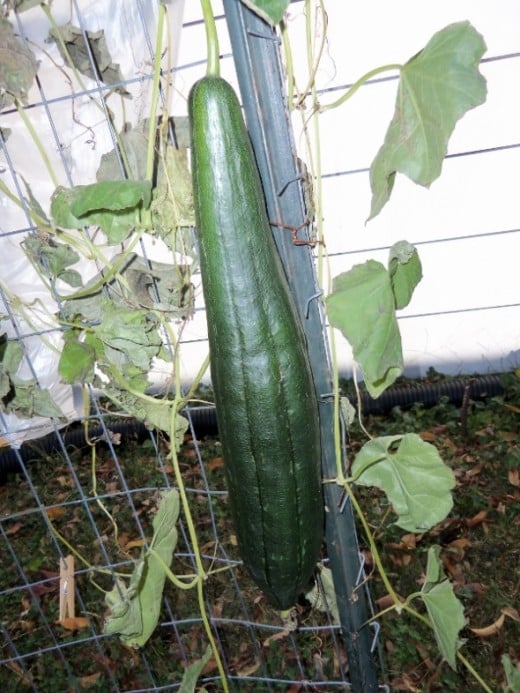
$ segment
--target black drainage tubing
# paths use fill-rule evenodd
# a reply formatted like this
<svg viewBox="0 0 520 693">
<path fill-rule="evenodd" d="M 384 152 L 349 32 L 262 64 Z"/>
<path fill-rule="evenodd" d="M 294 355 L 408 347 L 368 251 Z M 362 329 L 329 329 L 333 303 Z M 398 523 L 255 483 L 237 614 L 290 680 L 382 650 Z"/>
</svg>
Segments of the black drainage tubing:
<svg viewBox="0 0 520 693">
<path fill-rule="evenodd" d="M 443 397 L 453 404 L 461 404 L 465 397 L 475 401 L 498 395 L 504 391 L 501 382 L 502 375 L 497 374 L 445 380 L 435 383 L 407 384 L 403 386 L 390 388 L 381 394 L 377 399 L 372 399 L 365 390 L 361 394 L 362 411 L 366 414 L 382 414 L 397 406 L 402 407 L 409 407 L 416 403 L 429 407 L 436 405 Z"/>
<path fill-rule="evenodd" d="M 382 414 L 397 406 L 406 408 L 418 402 L 427 407 L 434 406 L 443 398 L 454 404 L 460 404 L 465 397 L 475 401 L 500 394 L 503 390 L 500 375 L 486 375 L 469 378 L 454 379 L 431 383 L 388 388 L 378 399 L 373 399 L 365 392 L 361 392 L 361 401 L 364 414 Z M 53 433 L 35 440 L 24 443 L 19 449 L 7 448 L 0 451 L 0 484 L 5 482 L 8 474 L 20 472 L 20 464 L 40 459 L 46 455 L 58 452 L 64 447 L 77 449 L 86 447 L 87 443 L 83 425 L 65 431 L 59 434 Z M 89 427 L 89 440 L 102 439 L 107 429 L 114 434 L 120 434 L 124 442 L 132 441 L 141 442 L 149 435 L 149 431 L 142 422 L 134 419 L 127 420 Z M 218 429 L 215 406 L 206 406 L 190 407 L 186 412 L 196 438 L 218 435 Z"/>
</svg>

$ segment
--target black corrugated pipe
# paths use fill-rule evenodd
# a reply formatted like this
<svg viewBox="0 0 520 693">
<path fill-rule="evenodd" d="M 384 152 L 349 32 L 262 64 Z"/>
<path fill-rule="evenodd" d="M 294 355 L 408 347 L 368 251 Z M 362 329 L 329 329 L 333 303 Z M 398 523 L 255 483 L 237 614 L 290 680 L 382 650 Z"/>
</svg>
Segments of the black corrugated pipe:
<svg viewBox="0 0 520 693">
<path fill-rule="evenodd" d="M 465 396 L 474 401 L 501 394 L 503 390 L 500 374 L 446 380 L 435 383 L 421 383 L 389 388 L 378 399 L 373 399 L 364 391 L 360 394 L 364 414 L 384 414 L 396 406 L 407 407 L 417 403 L 429 407 L 436 405 L 443 397 L 453 404 L 461 404 Z M 61 447 L 58 434 L 53 433 L 41 438 L 26 442 L 17 450 L 11 448 L 0 450 L 0 483 L 5 483 L 8 473 L 16 473 L 20 471 L 20 460 L 25 463 L 39 459 L 46 455 L 59 451 Z M 143 423 L 135 419 L 126 419 L 123 421 L 106 423 L 104 429 L 101 425 L 89 427 L 89 439 L 102 438 L 106 429 L 115 434 L 120 434 L 124 440 L 143 441 L 150 432 Z M 201 438 L 218 434 L 215 406 L 208 406 L 189 407 L 189 417 L 196 437 Z M 67 430 L 60 434 L 65 447 L 81 448 L 87 445 L 83 426 Z"/>
<path fill-rule="evenodd" d="M 453 404 L 461 404 L 465 397 L 475 401 L 501 394 L 503 390 L 501 374 L 493 374 L 445 380 L 435 383 L 426 383 L 408 384 L 401 386 L 389 388 L 376 399 L 371 398 L 366 391 L 361 391 L 361 401 L 363 412 L 367 414 L 383 414 L 395 407 L 409 407 L 416 403 L 429 407 L 438 404 L 443 397 Z"/>
</svg>

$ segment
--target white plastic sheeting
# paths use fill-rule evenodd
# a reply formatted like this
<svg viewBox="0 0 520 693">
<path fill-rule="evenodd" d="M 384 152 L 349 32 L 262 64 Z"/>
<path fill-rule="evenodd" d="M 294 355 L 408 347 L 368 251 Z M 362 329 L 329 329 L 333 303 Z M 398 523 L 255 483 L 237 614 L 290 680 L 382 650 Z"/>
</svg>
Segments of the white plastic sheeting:
<svg viewBox="0 0 520 693">
<path fill-rule="evenodd" d="M 66 66 L 54 41 L 48 41 L 50 25 L 45 13 L 38 6 L 10 18 L 17 35 L 26 39 L 39 64 L 36 83 L 30 89 L 25 111 L 42 142 L 60 184 L 66 186 L 94 183 L 101 155 L 114 148 L 105 112 L 100 108 L 96 80 L 83 76 L 83 86 L 76 83 L 73 72 Z M 31 223 L 28 214 L 0 193 L 0 279 L 4 300 L 0 297 L 1 333 L 22 341 L 25 355 L 15 376 L 28 380 L 36 378 L 40 387 L 47 391 L 69 421 L 83 416 L 82 399 L 72 386 L 61 383 L 57 372 L 62 336 L 54 317 L 58 309 L 47 288 L 20 246 Z M 144 120 L 149 112 L 152 67 L 157 18 L 157 3 L 137 0 L 113 0 L 107 3 L 96 0 L 56 0 L 51 5 L 52 16 L 59 27 L 69 22 L 85 31 L 94 32 L 103 29 L 112 62 L 118 64 L 125 88 L 132 98 L 109 97 L 107 102 L 117 127 Z M 26 195 L 24 180 L 46 212 L 55 187 L 22 119 L 14 109 L 5 109 L 0 115 L 0 127 L 10 130 L 4 155 L 0 149 L 1 180 L 20 198 Z M 11 412 L 0 417 L 0 444 L 18 445 L 25 440 L 43 435 L 56 426 L 46 417 L 21 418 Z M 169 31 L 174 65 L 181 31 L 184 0 L 174 0 L 168 4 Z M 95 272 L 93 263 L 80 263 L 73 267 L 79 271 L 85 284 Z M 109 257 L 121 249 L 116 245 L 105 254 Z M 58 291 L 66 286 L 57 281 Z"/>
</svg>

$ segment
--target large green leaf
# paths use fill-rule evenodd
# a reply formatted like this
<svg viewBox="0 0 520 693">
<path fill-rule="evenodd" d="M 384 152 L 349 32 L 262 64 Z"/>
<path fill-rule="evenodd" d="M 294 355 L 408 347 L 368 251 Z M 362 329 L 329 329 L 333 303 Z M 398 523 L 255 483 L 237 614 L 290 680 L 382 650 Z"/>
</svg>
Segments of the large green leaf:
<svg viewBox="0 0 520 693">
<path fill-rule="evenodd" d="M 389 199 L 397 172 L 402 172 L 419 185 L 428 186 L 440 175 L 443 160 L 446 154 L 448 141 L 458 120 L 469 110 L 483 103 L 486 97 L 486 82 L 478 70 L 479 62 L 486 48 L 483 38 L 468 21 L 451 24 L 435 34 L 425 48 L 407 62 L 401 69 L 395 112 L 386 134 L 385 140 L 371 166 L 370 176 L 372 195 L 370 218 L 376 216 Z"/>
<path fill-rule="evenodd" d="M 452 668 L 456 669 L 456 654 L 459 642 L 458 635 L 465 624 L 464 611 L 463 605 L 455 596 L 452 585 L 444 574 L 441 562 L 439 558 L 440 546 L 434 546 L 429 549 L 428 554 L 426 576 L 420 595 L 426 607 L 434 630 L 435 636 L 440 652 Z"/>
<path fill-rule="evenodd" d="M 279 23 L 283 17 L 285 11 L 290 3 L 290 0 L 241 0 L 247 7 L 271 24 L 274 25 Z"/>
<path fill-rule="evenodd" d="M 149 207 L 151 200 L 151 185 L 149 181 L 140 181 L 122 180 L 120 181 L 101 181 L 93 184 L 78 186 L 71 188 L 58 187 L 51 198 L 51 215 L 56 225 L 63 228 L 81 228 L 88 225 L 99 225 L 107 237 L 108 244 L 116 244 L 125 239 L 136 225 L 139 210 Z"/>
<path fill-rule="evenodd" d="M 434 446 L 424 441 L 416 434 L 411 433 L 406 435 L 386 436 L 373 439 L 364 445 L 356 456 L 351 471 L 356 483 L 365 486 L 376 486 L 385 492 L 398 517 L 396 524 L 407 531 L 419 533 L 429 529 L 446 517 L 452 507 L 453 503 L 450 491 L 455 486 L 455 478 L 450 468 L 445 465 Z"/>
<path fill-rule="evenodd" d="M 356 265 L 350 270 L 335 277 L 333 281 L 333 291 L 326 299 L 328 314 L 331 325 L 339 329 L 352 346 L 355 360 L 360 364 L 366 386 L 372 397 L 380 395 L 402 373 L 403 361 L 400 334 L 395 314 L 394 299 L 389 273 L 382 264 L 372 259 L 363 264 Z"/>
</svg>

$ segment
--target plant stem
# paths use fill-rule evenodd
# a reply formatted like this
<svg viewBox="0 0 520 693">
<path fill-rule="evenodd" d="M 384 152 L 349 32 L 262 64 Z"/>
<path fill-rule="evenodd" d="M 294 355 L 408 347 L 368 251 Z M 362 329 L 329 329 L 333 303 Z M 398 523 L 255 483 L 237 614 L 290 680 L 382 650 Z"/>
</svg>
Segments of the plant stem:
<svg viewBox="0 0 520 693">
<path fill-rule="evenodd" d="M 358 79 L 339 99 L 329 104 L 320 107 L 320 112 L 324 112 L 342 105 L 344 103 L 356 93 L 358 89 L 375 76 L 384 72 L 397 70 L 399 73 L 404 65 L 398 64 L 388 64 L 371 70 Z"/>
<path fill-rule="evenodd" d="M 349 483 L 345 483 L 344 488 L 349 496 L 355 511 L 363 528 L 366 538 L 368 541 L 374 563 L 377 568 L 382 581 L 387 591 L 395 606 L 396 610 L 400 611 L 404 606 L 390 582 L 383 565 L 382 560 L 366 518 Z"/>
<path fill-rule="evenodd" d="M 487 693 L 493 693 L 492 689 L 488 686 L 471 664 L 458 650 L 457 653 L 457 657 L 471 674 L 475 678 L 482 688 Z"/>
<path fill-rule="evenodd" d="M 24 110 L 16 99 L 15 106 L 19 115 L 23 121 L 33 140 L 38 150 L 53 183 L 55 187 L 58 187 L 59 182 L 45 149 L 31 122 L 28 118 Z"/>
<path fill-rule="evenodd" d="M 151 101 L 148 131 L 148 142 L 145 178 L 151 181 L 153 176 L 155 149 L 155 135 L 157 124 L 157 106 L 159 95 L 159 88 L 161 72 L 161 64 L 162 46 L 166 9 L 165 5 L 160 2 L 157 28 L 157 32 L 153 70 L 153 75 Z"/>
<path fill-rule="evenodd" d="M 218 36 L 214 16 L 211 5 L 211 0 L 201 0 L 202 9 L 205 26 L 207 46 L 207 61 L 206 76 L 213 76 L 218 77 L 220 74 L 219 47 Z"/>
</svg>

